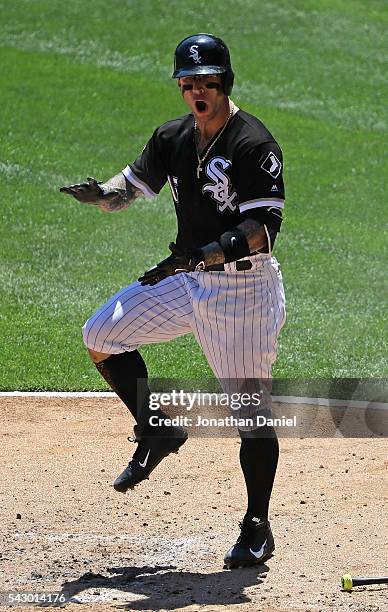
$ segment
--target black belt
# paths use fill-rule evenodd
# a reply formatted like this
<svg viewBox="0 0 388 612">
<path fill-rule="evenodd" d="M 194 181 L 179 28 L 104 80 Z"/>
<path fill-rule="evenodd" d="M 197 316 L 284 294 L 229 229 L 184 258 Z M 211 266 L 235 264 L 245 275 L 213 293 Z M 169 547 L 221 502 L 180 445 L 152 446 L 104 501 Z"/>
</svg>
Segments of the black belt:
<svg viewBox="0 0 388 612">
<path fill-rule="evenodd" d="M 240 260 L 235 262 L 236 270 L 239 271 L 248 270 L 252 268 L 252 262 L 249 260 Z M 205 271 L 225 271 L 225 264 L 215 264 L 207 267 L 206 266 Z"/>
</svg>

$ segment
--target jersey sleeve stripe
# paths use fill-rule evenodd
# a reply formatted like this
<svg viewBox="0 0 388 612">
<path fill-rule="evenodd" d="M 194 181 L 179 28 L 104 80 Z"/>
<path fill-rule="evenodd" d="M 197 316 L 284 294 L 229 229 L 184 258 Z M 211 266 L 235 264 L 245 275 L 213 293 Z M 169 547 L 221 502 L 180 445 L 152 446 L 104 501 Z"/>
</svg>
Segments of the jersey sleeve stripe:
<svg viewBox="0 0 388 612">
<path fill-rule="evenodd" d="M 142 191 L 146 198 L 152 198 L 156 196 L 156 194 L 146 183 L 142 181 L 136 176 L 128 164 L 122 171 L 122 172 L 129 182 Z"/>
<path fill-rule="evenodd" d="M 260 207 L 271 207 L 284 208 L 284 200 L 275 198 L 264 198 L 260 199 L 254 200 L 244 202 L 239 205 L 240 212 L 244 212 L 248 210 Z"/>
</svg>

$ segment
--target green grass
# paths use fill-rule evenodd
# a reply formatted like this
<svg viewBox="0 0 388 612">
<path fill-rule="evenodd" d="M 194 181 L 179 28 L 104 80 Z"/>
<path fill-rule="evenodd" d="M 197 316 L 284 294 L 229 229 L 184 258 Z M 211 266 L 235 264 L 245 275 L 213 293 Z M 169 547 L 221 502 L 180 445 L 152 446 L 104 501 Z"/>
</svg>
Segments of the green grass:
<svg viewBox="0 0 388 612">
<path fill-rule="evenodd" d="M 388 15 L 381 0 L 269 1 L 182 2 L 97 0 L 92 2 L 47 0 L 0 1 L 2 15 L 0 81 L 2 100 L 0 129 L 1 229 L 0 389 L 101 389 L 106 387 L 86 358 L 80 332 L 84 320 L 109 296 L 167 253 L 167 244 L 175 235 L 175 218 L 167 189 L 154 201 L 139 200 L 127 211 L 111 215 L 83 206 L 58 193 L 58 186 L 92 175 L 102 179 L 111 176 L 135 158 L 157 125 L 186 111 L 171 76 L 173 50 L 180 39 L 196 31 L 212 31 L 227 40 L 237 78 L 232 98 L 240 107 L 259 116 L 277 137 L 284 151 L 287 200 L 286 220 L 275 251 L 284 273 L 288 302 L 288 322 L 282 333 L 275 374 L 280 377 L 380 377 L 388 375 L 386 352 L 387 322 L 387 228 L 384 196 L 387 173 L 384 157 L 387 136 L 386 33 Z M 192 336 L 172 342 L 143 349 L 152 376 L 203 377 L 211 373 Z"/>
</svg>

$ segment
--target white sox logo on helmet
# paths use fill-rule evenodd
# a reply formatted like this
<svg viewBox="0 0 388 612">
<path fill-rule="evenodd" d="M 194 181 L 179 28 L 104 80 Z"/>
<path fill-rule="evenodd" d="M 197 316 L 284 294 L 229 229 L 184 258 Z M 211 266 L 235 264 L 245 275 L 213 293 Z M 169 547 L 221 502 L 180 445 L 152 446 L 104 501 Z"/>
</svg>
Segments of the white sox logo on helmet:
<svg viewBox="0 0 388 612">
<path fill-rule="evenodd" d="M 202 63 L 201 62 L 201 58 L 199 55 L 198 49 L 198 45 L 192 45 L 190 48 L 190 58 L 192 58 L 196 64 Z"/>
<path fill-rule="evenodd" d="M 223 171 L 231 166 L 231 162 L 223 157 L 215 157 L 210 160 L 206 166 L 205 171 L 208 177 L 214 181 L 214 183 L 208 183 L 203 186 L 203 193 L 210 192 L 211 196 L 217 203 L 217 210 L 222 213 L 227 209 L 234 213 L 237 207 L 234 201 L 238 194 L 234 191 L 230 192 L 231 187 L 229 178 Z"/>
</svg>

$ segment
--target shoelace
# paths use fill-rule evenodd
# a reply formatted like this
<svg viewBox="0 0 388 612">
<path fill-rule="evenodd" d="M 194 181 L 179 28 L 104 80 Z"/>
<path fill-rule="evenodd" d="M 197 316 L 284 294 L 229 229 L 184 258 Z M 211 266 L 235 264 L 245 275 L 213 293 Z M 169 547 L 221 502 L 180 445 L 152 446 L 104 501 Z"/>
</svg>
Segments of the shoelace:
<svg viewBox="0 0 388 612">
<path fill-rule="evenodd" d="M 263 524 L 258 524 L 258 526 L 252 526 L 248 525 L 242 521 L 239 523 L 239 527 L 241 531 L 237 541 L 239 543 L 249 543 L 251 538 L 252 534 L 256 532 L 258 528 L 262 527 L 265 525 Z"/>
<path fill-rule="evenodd" d="M 239 543 L 246 543 L 249 539 L 250 533 L 253 529 L 247 525 L 243 522 L 239 522 L 239 527 L 241 531 L 237 541 Z"/>
<path fill-rule="evenodd" d="M 132 443 L 139 444 L 140 440 L 135 437 L 128 436 L 127 439 L 130 443 Z M 139 448 L 139 446 L 138 446 L 135 451 L 135 452 L 132 457 L 128 463 L 128 466 L 131 466 L 132 463 L 135 458 L 135 456 L 138 452 Z"/>
</svg>

